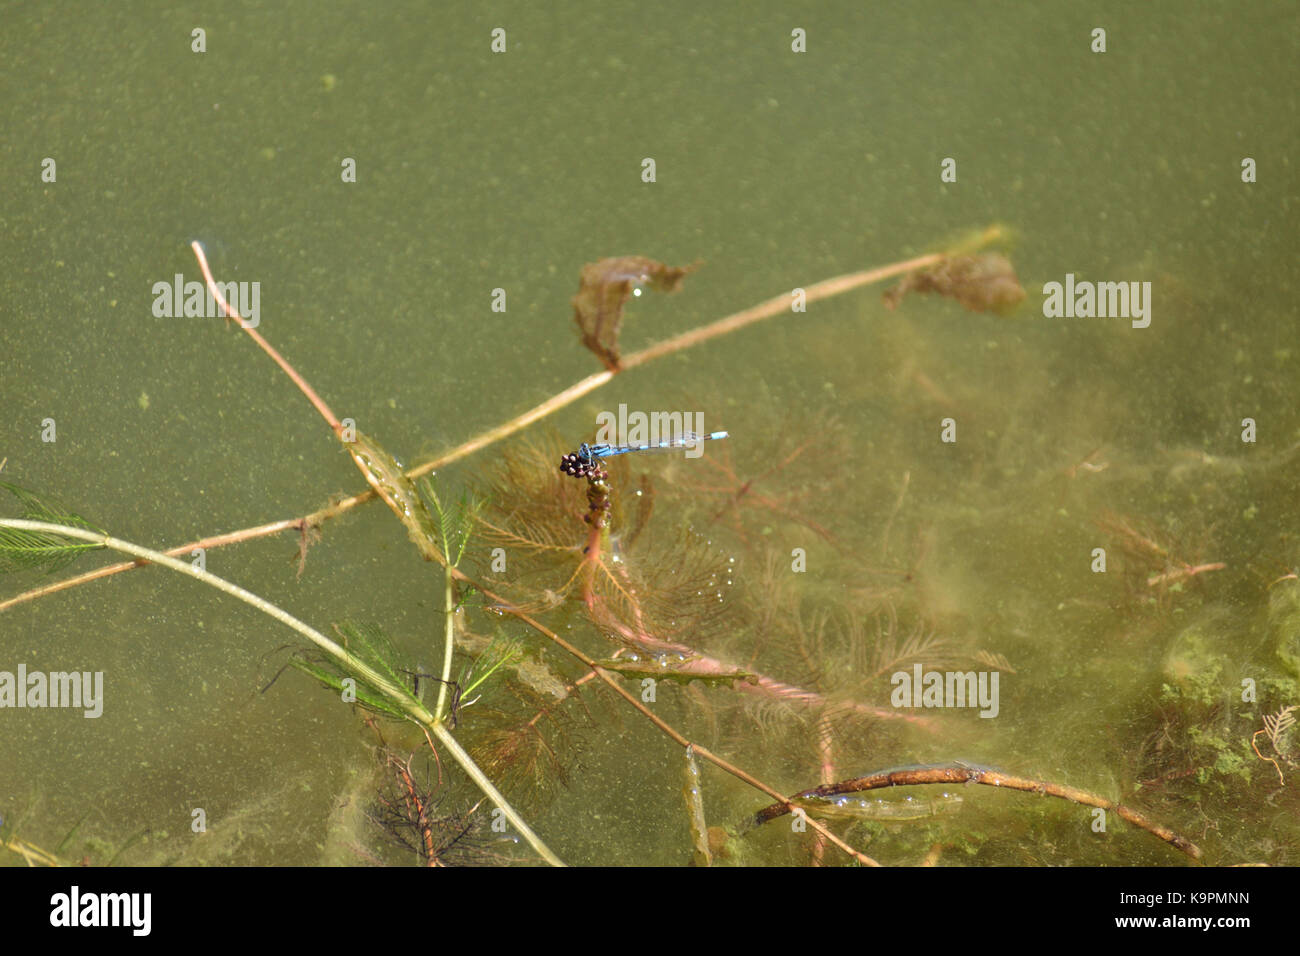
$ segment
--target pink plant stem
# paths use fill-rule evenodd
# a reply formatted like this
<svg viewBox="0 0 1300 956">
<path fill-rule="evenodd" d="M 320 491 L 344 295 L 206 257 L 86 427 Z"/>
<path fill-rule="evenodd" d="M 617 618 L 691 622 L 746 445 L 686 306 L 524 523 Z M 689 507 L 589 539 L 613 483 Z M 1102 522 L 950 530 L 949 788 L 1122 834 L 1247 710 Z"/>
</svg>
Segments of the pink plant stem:
<svg viewBox="0 0 1300 956">
<path fill-rule="evenodd" d="M 827 715 L 824 711 L 818 720 L 817 733 L 817 743 L 820 759 L 820 766 L 821 783 L 825 785 L 832 784 L 836 778 L 834 759 L 834 742 L 831 723 Z M 827 844 L 820 834 L 815 834 L 812 856 L 813 866 L 823 865 Z"/>
<path fill-rule="evenodd" d="M 612 614 L 603 613 L 602 599 L 595 591 L 590 576 L 584 584 L 584 601 L 592 618 L 630 644 L 655 653 L 673 654 L 683 659 L 672 668 L 679 672 L 713 676 L 723 676 L 736 673 L 738 668 L 716 658 L 701 654 L 689 646 L 663 640 L 651 635 L 638 602 L 631 598 L 635 627 L 626 626 Z M 822 695 L 756 672 L 753 679 L 739 681 L 742 690 L 772 699 L 840 712 L 849 711 L 883 719 L 901 719 L 928 730 L 934 731 L 933 720 L 895 710 L 877 707 L 854 701 L 831 703 Z M 591 536 L 583 562 L 589 562 L 598 554 L 596 538 Z"/>
<path fill-rule="evenodd" d="M 878 707 L 853 701 L 831 702 L 822 695 L 779 680 L 757 672 L 752 681 L 738 681 L 738 688 L 757 695 L 813 708 L 824 707 L 841 712 L 848 711 L 882 719 L 903 720 L 928 730 L 935 730 L 933 720 L 897 710 Z M 642 629 L 635 630 L 619 623 L 610 623 L 605 626 L 630 643 L 651 652 L 677 655 L 684 659 L 671 665 L 676 672 L 699 674 L 703 676 L 724 676 L 737 673 L 738 668 L 716 658 L 701 654 L 688 646 L 655 638 Z M 597 600 L 593 594 L 589 607 Z"/>
<path fill-rule="evenodd" d="M 278 351 L 271 346 L 237 311 L 233 309 L 221 293 L 210 270 L 203 248 L 198 241 L 193 241 L 191 247 L 205 280 L 209 293 L 221 306 L 226 316 L 239 324 L 270 357 L 274 360 L 299 388 L 337 434 L 341 434 L 344 428 L 337 417 L 310 385 L 297 372 Z"/>
<path fill-rule="evenodd" d="M 826 784 L 832 783 L 836 778 L 832 730 L 830 722 L 824 714 L 818 721 L 818 743 L 821 760 L 821 783 Z"/>
<path fill-rule="evenodd" d="M 1147 582 L 1149 587 L 1175 583 L 1205 572 L 1221 570 L 1227 567 L 1223 561 L 1193 566 L 1187 566 L 1150 577 Z"/>
</svg>

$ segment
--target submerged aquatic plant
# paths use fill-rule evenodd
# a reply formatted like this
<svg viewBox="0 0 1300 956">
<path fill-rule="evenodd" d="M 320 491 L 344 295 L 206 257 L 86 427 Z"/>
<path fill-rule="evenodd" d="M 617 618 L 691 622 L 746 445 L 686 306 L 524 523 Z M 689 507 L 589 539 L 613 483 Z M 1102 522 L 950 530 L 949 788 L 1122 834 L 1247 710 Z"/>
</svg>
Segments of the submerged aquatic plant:
<svg viewBox="0 0 1300 956">
<path fill-rule="evenodd" d="M 684 471 L 674 487 L 678 495 L 697 501 L 712 512 L 709 523 L 726 525 L 746 545 L 772 532 L 772 522 L 788 523 L 808 529 L 827 542 L 841 546 L 834 531 L 823 522 L 827 504 L 847 486 L 847 475 L 835 465 L 847 455 L 848 438 L 842 425 L 823 412 L 797 420 L 793 412 L 787 411 L 779 424 L 769 430 L 769 435 L 746 443 L 746 459 L 762 464 L 748 470 L 738 469 L 735 448 L 725 446 L 700 461 L 702 467 Z"/>
<path fill-rule="evenodd" d="M 376 814 L 390 833 L 399 832 L 424 863 L 448 862 L 471 841 L 475 802 L 450 800 L 440 789 L 446 755 L 549 863 L 560 861 L 509 801 L 534 789 L 550 791 L 574 771 L 586 731 L 627 712 L 676 744 L 698 767 L 690 779 L 682 852 L 707 861 L 711 784 L 700 770 L 711 764 L 789 812 L 797 808 L 781 790 L 706 745 L 694 728 L 702 713 L 741 761 L 767 767 L 764 743 L 779 734 L 793 741 L 799 760 L 827 784 L 845 777 L 836 768 L 898 741 L 879 732 L 886 723 L 900 735 L 933 722 L 883 706 L 876 682 L 890 666 L 946 650 L 920 608 L 895 608 L 907 595 L 890 595 L 842 618 L 809 613 L 804 594 L 737 586 L 734 552 L 763 539 L 773 523 L 809 530 L 819 540 L 834 542 L 842 533 L 834 512 L 834 461 L 826 446 L 797 442 L 745 471 L 724 452 L 712 473 L 684 471 L 670 481 L 650 467 L 620 461 L 583 483 L 557 473 L 558 450 L 511 449 L 486 484 L 488 505 L 444 500 L 441 490 L 416 484 L 420 476 L 514 434 L 633 368 L 789 311 L 788 294 L 628 355 L 617 345 L 622 306 L 639 283 L 675 288 L 686 271 L 623 259 L 585 275 L 574 315 L 605 369 L 433 461 L 405 470 L 377 439 L 342 423 L 288 363 L 244 322 L 240 324 L 302 388 L 363 476 L 369 489 L 302 517 L 236 533 L 208 546 L 291 530 L 303 540 L 337 516 L 374 499 L 382 500 L 443 584 L 438 616 L 443 668 L 417 674 L 380 631 L 341 625 L 342 645 L 239 587 L 155 552 L 66 521 L 11 519 L 0 527 L 117 549 L 137 560 L 171 568 L 247 601 L 306 636 L 317 650 L 297 658 L 299 667 L 337 693 L 355 687 L 358 701 L 376 714 L 419 726 L 439 773 L 439 783 L 422 782 L 412 759 L 385 752 L 389 778 Z M 806 287 L 808 303 L 918 269 L 932 286 L 949 256 L 935 254 Z M 876 862 L 820 821 L 809 819 L 811 860 L 835 849 L 858 863 Z M 746 699 L 767 707 L 768 734 L 754 735 Z M 714 499 L 691 520 L 677 491 L 691 481 L 690 502 Z M 428 706 L 416 681 L 431 679 L 439 686 L 438 703 Z M 492 624 L 493 636 L 478 635 L 470 619 L 483 613 Z M 848 594 L 860 581 L 852 578 L 826 584 Z M 496 571 L 494 545 L 507 555 L 509 571 Z M 519 629 L 493 648 L 506 625 Z M 692 724 L 689 735 L 668 719 Z M 733 730 L 744 719 L 749 735 Z"/>
<path fill-rule="evenodd" d="M 1300 704 L 1286 706 L 1271 714 L 1265 714 L 1263 718 L 1264 728 L 1252 735 L 1252 746 L 1260 759 L 1270 762 L 1278 772 L 1279 782 L 1285 784 L 1285 779 L 1278 758 L 1285 760 L 1291 766 L 1296 762 L 1290 756 L 1292 748 L 1288 733 L 1298 723 L 1294 713 L 1300 709 Z M 1266 735 L 1274 755 L 1266 755 L 1260 752 L 1256 738 Z"/>
</svg>

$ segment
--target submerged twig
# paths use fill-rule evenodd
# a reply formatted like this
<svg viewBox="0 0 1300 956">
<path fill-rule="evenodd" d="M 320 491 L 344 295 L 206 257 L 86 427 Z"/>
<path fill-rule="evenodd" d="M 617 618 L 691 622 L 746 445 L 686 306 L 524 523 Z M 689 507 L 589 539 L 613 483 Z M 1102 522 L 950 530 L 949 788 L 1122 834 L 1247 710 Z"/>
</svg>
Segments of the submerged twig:
<svg viewBox="0 0 1300 956">
<path fill-rule="evenodd" d="M 1113 812 L 1131 824 L 1151 833 L 1194 859 L 1200 859 L 1202 852 L 1195 844 L 1166 827 L 1155 823 L 1136 810 L 1092 793 L 1064 785 L 1006 774 L 993 769 L 956 762 L 949 764 L 899 768 L 880 771 L 860 777 L 808 789 L 758 811 L 749 822 L 749 826 L 758 826 L 791 812 L 791 801 L 859 792 L 887 787 L 966 783 L 979 784 L 1051 796 Z"/>
</svg>

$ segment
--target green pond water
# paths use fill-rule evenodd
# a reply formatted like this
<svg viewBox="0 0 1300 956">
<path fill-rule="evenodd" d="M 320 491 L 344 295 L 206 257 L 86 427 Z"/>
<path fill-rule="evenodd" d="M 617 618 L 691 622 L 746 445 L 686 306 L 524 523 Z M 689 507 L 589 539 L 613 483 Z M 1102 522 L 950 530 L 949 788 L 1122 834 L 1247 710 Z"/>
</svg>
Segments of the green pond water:
<svg viewBox="0 0 1300 956">
<path fill-rule="evenodd" d="M 620 506 L 655 498 L 641 537 L 622 511 L 610 547 L 684 609 L 672 642 L 834 702 L 829 709 L 737 687 L 659 682 L 651 710 L 693 740 L 787 794 L 887 767 L 964 761 L 1122 801 L 1201 846 L 1206 863 L 1297 863 L 1300 733 L 1260 734 L 1266 717 L 1300 703 L 1300 415 L 1296 407 L 1295 5 L 1143 4 L 600 5 L 236 4 L 12 4 L 1 29 L 0 478 L 53 497 L 120 538 L 159 548 L 307 514 L 366 485 L 313 408 L 249 338 L 218 318 L 155 318 L 154 283 L 199 278 L 188 243 L 202 240 L 219 279 L 260 283 L 260 331 L 332 405 L 408 464 L 454 448 L 603 368 L 580 344 L 570 303 L 584 263 L 626 254 L 697 267 L 677 293 L 631 299 L 621 334 L 624 354 L 818 280 L 918 256 L 999 222 L 1027 300 L 1012 317 L 973 313 L 941 296 L 908 296 L 891 312 L 873 285 L 632 369 L 544 420 L 438 472 L 447 494 L 492 483 L 501 457 L 536 442 L 557 454 L 592 438 L 599 412 L 688 410 L 731 436 L 700 458 L 639 462 L 613 479 Z M 351 864 L 414 862 L 368 820 L 393 774 L 376 760 L 374 733 L 329 691 L 283 667 L 292 633 L 192 579 L 149 567 L 0 611 L 0 670 L 104 672 L 104 712 L 0 708 L 0 836 L 101 864 Z M 682 749 L 624 702 L 589 687 L 544 697 L 586 669 L 475 594 L 457 617 L 467 635 L 455 671 L 495 633 L 523 641 L 526 659 L 463 712 L 455 734 L 473 751 L 504 718 L 546 705 L 556 757 L 545 799 L 510 777 L 506 793 L 566 863 L 682 865 L 691 859 Z M 207 550 L 205 566 L 320 628 L 347 618 L 378 623 L 419 672 L 441 670 L 442 580 L 387 509 L 374 501 L 326 524 L 300 575 L 294 533 Z M 880 863 L 917 863 L 938 843 L 940 865 L 1182 864 L 1188 858 L 1150 834 L 1077 804 L 972 785 L 944 790 L 944 813 L 901 812 L 872 791 L 828 826 Z M 508 571 L 495 575 L 487 537 L 472 540 L 466 569 L 505 590 L 530 588 L 543 622 L 599 659 L 614 653 L 568 582 L 587 536 L 579 507 L 549 564 L 505 546 Z M 893 707 L 891 675 L 913 667 L 999 674 L 997 711 Z M 1150 282 L 1150 319 L 1044 317 L 1045 283 Z M 728 860 L 756 864 L 845 862 L 780 819 L 732 844 Z M 706 822 L 733 829 L 772 799 L 701 760 Z M 499 493 L 489 514 L 527 521 L 555 470 L 533 469 L 534 486 Z M 526 847 L 485 831 L 464 861 L 536 861 Z M 0 600 L 108 562 L 93 554 L 54 574 L 6 575 Z M 445 812 L 472 806 L 476 794 L 444 754 Z M 929 807 L 939 792 L 912 787 L 906 806 Z M 423 742 L 389 728 L 404 756 Z"/>
</svg>

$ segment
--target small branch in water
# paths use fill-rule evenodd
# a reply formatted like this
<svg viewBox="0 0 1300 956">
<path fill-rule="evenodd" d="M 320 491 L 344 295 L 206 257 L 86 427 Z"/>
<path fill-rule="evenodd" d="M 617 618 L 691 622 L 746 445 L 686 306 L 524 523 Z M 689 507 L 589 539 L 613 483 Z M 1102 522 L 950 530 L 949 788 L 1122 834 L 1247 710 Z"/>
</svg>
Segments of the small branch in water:
<svg viewBox="0 0 1300 956">
<path fill-rule="evenodd" d="M 748 823 L 749 828 L 755 827 L 791 812 L 791 801 L 859 792 L 887 787 L 961 783 L 980 784 L 1056 797 L 1076 803 L 1111 811 L 1131 824 L 1149 832 L 1195 859 L 1201 859 L 1202 852 L 1196 845 L 1167 828 L 1155 823 L 1136 810 L 1083 790 L 1049 782 L 1009 775 L 993 769 L 957 763 L 884 770 L 861 777 L 808 789 L 758 811 Z"/>
</svg>

